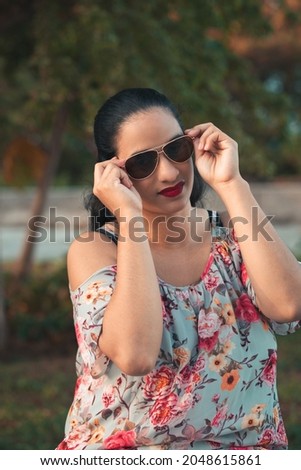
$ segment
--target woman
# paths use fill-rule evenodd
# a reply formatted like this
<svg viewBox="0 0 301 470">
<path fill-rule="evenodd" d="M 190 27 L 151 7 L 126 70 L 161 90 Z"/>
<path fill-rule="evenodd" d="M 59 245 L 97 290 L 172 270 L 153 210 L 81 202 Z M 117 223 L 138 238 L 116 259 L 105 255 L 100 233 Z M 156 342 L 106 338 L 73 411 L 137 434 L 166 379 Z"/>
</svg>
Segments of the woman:
<svg viewBox="0 0 301 470">
<path fill-rule="evenodd" d="M 277 359 L 275 333 L 284 334 L 295 330 L 301 317 L 301 270 L 297 261 L 280 239 L 254 198 L 247 182 L 240 176 L 237 143 L 211 123 L 199 124 L 185 132 L 175 109 L 165 96 L 152 89 L 125 89 L 109 99 L 98 112 L 95 121 L 95 139 L 98 150 L 98 162 L 95 167 L 93 194 L 88 202 L 92 230 L 73 241 L 68 254 L 68 270 L 78 345 L 78 377 L 74 399 L 67 418 L 65 436 L 57 449 L 236 449 L 286 449 L 287 440 L 279 406 L 276 384 L 276 365 Z M 221 221 L 215 212 L 208 212 L 197 204 L 205 181 L 218 194 L 228 211 Z"/>
</svg>

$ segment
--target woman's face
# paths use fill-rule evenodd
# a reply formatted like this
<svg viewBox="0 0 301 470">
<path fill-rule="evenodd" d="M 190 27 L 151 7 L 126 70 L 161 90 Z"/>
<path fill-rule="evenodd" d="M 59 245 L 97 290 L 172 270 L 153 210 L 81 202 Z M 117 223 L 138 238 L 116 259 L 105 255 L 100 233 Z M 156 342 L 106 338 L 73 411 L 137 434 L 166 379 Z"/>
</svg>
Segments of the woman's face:
<svg viewBox="0 0 301 470">
<path fill-rule="evenodd" d="M 192 190 L 193 180 L 193 163 L 191 158 L 187 161 L 183 163 L 175 163 L 170 160 L 161 151 L 158 164 L 154 173 L 150 176 L 142 180 L 131 179 L 134 185 L 142 198 L 144 211 L 157 214 L 173 214 L 181 212 L 186 209 L 190 208 L 190 195 Z M 169 111 L 159 107 L 155 107 L 146 111 L 140 112 L 132 116 L 122 125 L 117 138 L 117 154 L 119 159 L 126 159 L 139 152 L 159 147 L 177 137 L 183 134 L 182 130 L 178 122 Z"/>
</svg>

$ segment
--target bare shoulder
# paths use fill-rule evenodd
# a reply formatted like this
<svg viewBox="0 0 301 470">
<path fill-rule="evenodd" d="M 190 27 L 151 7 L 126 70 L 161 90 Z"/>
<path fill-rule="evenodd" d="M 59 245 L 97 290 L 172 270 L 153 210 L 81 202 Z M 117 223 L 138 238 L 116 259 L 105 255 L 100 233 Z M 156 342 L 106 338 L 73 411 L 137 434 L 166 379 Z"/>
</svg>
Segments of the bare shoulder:
<svg viewBox="0 0 301 470">
<path fill-rule="evenodd" d="M 73 290 L 75 289 L 94 273 L 98 270 L 111 265 L 116 264 L 116 247 L 115 243 L 103 234 L 89 231 L 81 234 L 72 242 L 69 248 L 67 256 L 67 268 L 70 288 Z"/>
</svg>

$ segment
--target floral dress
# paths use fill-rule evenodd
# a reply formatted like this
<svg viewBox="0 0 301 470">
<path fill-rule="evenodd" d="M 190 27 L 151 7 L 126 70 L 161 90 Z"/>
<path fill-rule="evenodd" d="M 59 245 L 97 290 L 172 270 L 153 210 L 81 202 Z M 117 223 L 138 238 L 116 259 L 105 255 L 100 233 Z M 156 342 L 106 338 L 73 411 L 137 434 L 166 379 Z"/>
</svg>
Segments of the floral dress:
<svg viewBox="0 0 301 470">
<path fill-rule="evenodd" d="M 78 343 L 77 370 L 78 377 L 73 401 L 66 420 L 64 440 L 58 445 L 58 449 L 286 449 L 287 439 L 279 405 L 276 382 L 277 348 L 275 333 L 283 335 L 294 331 L 301 325 L 297 322 L 282 324 L 271 321 L 262 315 L 256 305 L 256 299 L 233 230 L 219 226 L 212 222 L 212 249 L 205 269 L 198 283 L 182 287 L 175 287 L 158 278 L 161 294 L 164 329 L 161 347 L 155 368 L 143 377 L 126 375 L 102 353 L 98 346 L 98 339 L 101 332 L 103 316 L 114 289 L 117 271 L 116 266 L 109 266 L 96 272 L 71 294 L 74 310 L 75 329 Z"/>
</svg>

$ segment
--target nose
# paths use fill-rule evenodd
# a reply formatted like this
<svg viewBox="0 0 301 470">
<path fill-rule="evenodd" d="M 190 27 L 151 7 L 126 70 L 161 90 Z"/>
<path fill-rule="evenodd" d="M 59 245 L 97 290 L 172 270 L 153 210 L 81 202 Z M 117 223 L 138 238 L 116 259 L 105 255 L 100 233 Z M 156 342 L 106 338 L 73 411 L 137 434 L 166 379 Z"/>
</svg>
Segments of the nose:
<svg viewBox="0 0 301 470">
<path fill-rule="evenodd" d="M 158 178 L 162 181 L 175 181 L 179 175 L 179 171 L 175 164 L 170 160 L 167 158 L 163 150 L 162 149 L 159 153 L 159 160 L 157 168 L 157 172 Z"/>
</svg>

